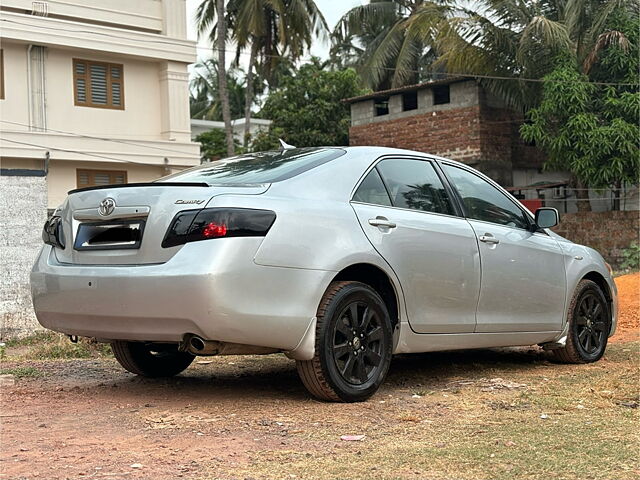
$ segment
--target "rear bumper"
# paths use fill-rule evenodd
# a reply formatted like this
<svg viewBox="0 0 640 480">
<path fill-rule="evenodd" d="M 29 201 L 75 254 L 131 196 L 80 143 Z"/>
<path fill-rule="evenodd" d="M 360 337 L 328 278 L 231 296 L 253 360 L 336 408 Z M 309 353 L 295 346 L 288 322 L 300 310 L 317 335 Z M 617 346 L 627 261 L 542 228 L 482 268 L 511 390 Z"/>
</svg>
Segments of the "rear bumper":
<svg viewBox="0 0 640 480">
<path fill-rule="evenodd" d="M 94 337 L 104 340 L 132 340 L 178 342 L 187 333 L 197 334 L 205 339 L 268 347 L 289 351 L 297 347 L 314 317 L 322 294 L 335 273 L 326 271 L 259 266 L 252 261 L 262 238 L 232 238 L 185 245 L 175 256 L 163 264 L 134 266 L 74 265 L 58 263 L 49 245 L 43 248 L 31 272 L 31 285 L 34 308 L 39 322 L 45 327 L 65 334 Z"/>
</svg>

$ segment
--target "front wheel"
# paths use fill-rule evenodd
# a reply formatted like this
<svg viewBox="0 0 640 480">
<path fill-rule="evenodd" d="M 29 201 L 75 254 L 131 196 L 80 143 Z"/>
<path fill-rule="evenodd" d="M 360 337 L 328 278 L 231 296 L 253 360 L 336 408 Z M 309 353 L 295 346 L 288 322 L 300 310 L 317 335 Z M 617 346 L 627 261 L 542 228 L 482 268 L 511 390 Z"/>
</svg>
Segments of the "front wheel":
<svg viewBox="0 0 640 480">
<path fill-rule="evenodd" d="M 183 371 L 191 364 L 195 357 L 187 352 L 178 351 L 177 345 L 173 344 L 149 343 L 121 341 L 112 341 L 111 347 L 115 357 L 122 367 L 132 373 L 147 377 L 166 377 L 173 376 Z"/>
<path fill-rule="evenodd" d="M 595 282 L 586 279 L 579 282 L 572 298 L 568 313 L 569 330 L 566 345 L 562 348 L 553 350 L 554 358 L 563 363 L 590 363 L 599 360 L 603 355 L 605 351 L 611 326 L 611 315 L 609 305 L 601 289 Z"/>
<path fill-rule="evenodd" d="M 365 400 L 374 394 L 385 378 L 389 368 L 392 354 L 392 332 L 389 314 L 381 297 L 369 286 L 359 282 L 333 282 L 325 293 L 318 309 L 316 329 L 315 357 L 308 361 L 297 361 L 297 370 L 307 390 L 318 399 L 329 401 L 356 402 Z"/>
</svg>

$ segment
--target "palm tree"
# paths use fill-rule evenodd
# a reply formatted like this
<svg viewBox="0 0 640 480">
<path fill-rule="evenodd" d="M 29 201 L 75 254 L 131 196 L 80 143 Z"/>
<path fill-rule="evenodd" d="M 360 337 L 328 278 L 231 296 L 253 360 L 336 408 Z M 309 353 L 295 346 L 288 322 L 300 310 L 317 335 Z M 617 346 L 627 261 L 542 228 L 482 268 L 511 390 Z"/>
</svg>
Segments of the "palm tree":
<svg viewBox="0 0 640 480">
<path fill-rule="evenodd" d="M 326 21 L 313 0 L 228 0 L 226 21 L 231 37 L 236 42 L 236 65 L 242 52 L 249 48 L 249 62 L 247 70 L 247 87 L 244 113 L 245 119 L 245 146 L 248 139 L 252 106 L 254 101 L 254 74 L 258 69 L 268 83 L 272 83 L 273 74 L 281 60 L 285 57 L 295 61 L 310 47 L 314 38 L 324 33 L 327 29 Z M 204 0 L 198 9 L 196 16 L 200 31 L 206 30 L 211 23 L 210 17 L 214 12 L 210 5 L 214 0 Z"/>
<path fill-rule="evenodd" d="M 461 9 L 439 31 L 437 42 L 441 54 L 436 64 L 453 73 L 475 74 L 483 76 L 523 79 L 519 82 L 497 78 L 481 80 L 486 88 L 498 94 L 513 106 L 526 109 L 536 104 L 539 98 L 539 83 L 524 80 L 541 78 L 552 70 L 559 55 L 571 56 L 584 74 L 588 74 L 601 51 L 613 42 L 626 49 L 628 41 L 622 33 L 606 29 L 607 19 L 619 8 L 637 8 L 637 0 L 540 0 L 525 2 L 518 0 L 484 0 L 474 9 Z"/>
<path fill-rule="evenodd" d="M 222 121 L 222 106 L 220 100 L 217 61 L 212 58 L 194 65 L 193 76 L 190 87 L 190 118 L 218 121 Z M 227 71 L 227 88 L 229 99 L 231 118 L 237 118 L 243 114 L 245 102 L 246 87 L 239 79 L 239 71 L 233 68 Z"/>
<path fill-rule="evenodd" d="M 333 36 L 335 53 L 341 51 L 352 55 L 362 52 L 360 61 L 352 65 L 357 68 L 367 86 L 375 90 L 397 87 L 417 82 L 430 77 L 431 72 L 419 72 L 434 59 L 435 38 L 440 26 L 452 13 L 451 0 L 371 0 L 368 4 L 355 7 L 345 14 L 334 29 Z M 347 46 L 350 39 L 353 47 Z"/>
<path fill-rule="evenodd" d="M 226 63 L 226 47 L 227 33 L 226 29 L 225 0 L 205 0 L 199 6 L 197 10 L 196 17 L 198 21 L 198 33 L 203 34 L 210 29 L 210 38 L 217 51 L 218 75 L 218 92 L 220 99 L 223 120 L 225 124 L 225 132 L 228 156 L 232 156 L 235 151 L 227 86 Z"/>
</svg>

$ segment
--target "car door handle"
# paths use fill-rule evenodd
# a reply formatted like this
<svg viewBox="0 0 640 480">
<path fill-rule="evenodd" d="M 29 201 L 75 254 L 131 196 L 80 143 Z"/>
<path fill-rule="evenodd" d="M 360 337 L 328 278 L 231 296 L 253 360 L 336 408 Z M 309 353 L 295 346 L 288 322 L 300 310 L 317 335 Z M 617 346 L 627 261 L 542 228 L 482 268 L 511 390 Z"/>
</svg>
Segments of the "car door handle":
<svg viewBox="0 0 640 480">
<path fill-rule="evenodd" d="M 498 244 L 501 242 L 491 234 L 486 234 L 479 237 L 479 241 L 490 244 Z"/>
<path fill-rule="evenodd" d="M 396 223 L 389 221 L 387 218 L 379 216 L 375 218 L 373 218 L 368 220 L 368 223 L 373 226 L 382 227 L 392 228 L 396 228 Z"/>
</svg>

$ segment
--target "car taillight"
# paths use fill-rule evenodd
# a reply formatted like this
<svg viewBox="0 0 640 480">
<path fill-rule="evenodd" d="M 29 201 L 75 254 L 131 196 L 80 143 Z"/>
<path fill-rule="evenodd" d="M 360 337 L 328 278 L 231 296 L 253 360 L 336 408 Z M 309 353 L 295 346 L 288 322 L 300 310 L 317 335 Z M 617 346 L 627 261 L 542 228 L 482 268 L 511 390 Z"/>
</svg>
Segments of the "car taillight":
<svg viewBox="0 0 640 480">
<path fill-rule="evenodd" d="M 53 216 L 45 223 L 42 234 L 42 238 L 45 244 L 47 244 L 63 249 L 65 248 L 65 244 L 63 232 L 62 227 L 62 221 L 61 217 Z"/>
<path fill-rule="evenodd" d="M 239 208 L 209 208 L 198 210 L 187 210 L 176 213 L 162 242 L 162 247 L 166 248 L 184 244 L 190 242 L 219 238 L 258 236 L 265 236 L 277 217 L 273 211 L 266 210 Z"/>
</svg>

